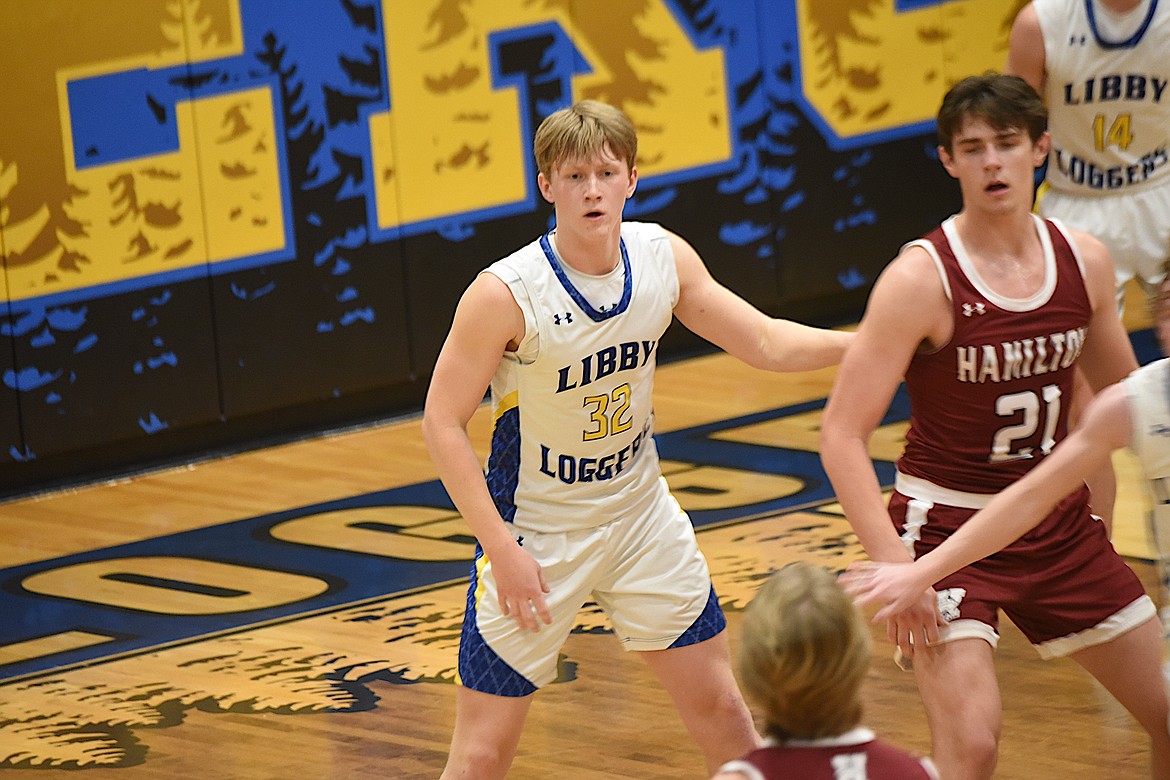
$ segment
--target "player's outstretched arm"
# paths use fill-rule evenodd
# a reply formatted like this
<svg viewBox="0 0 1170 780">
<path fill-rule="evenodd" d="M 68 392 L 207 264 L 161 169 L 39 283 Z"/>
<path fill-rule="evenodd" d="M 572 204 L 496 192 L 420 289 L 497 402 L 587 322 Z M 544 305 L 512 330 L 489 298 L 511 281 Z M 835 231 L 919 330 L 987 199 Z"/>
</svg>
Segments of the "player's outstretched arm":
<svg viewBox="0 0 1170 780">
<path fill-rule="evenodd" d="M 694 248 L 672 232 L 670 238 L 678 273 L 680 295 L 673 314 L 691 331 L 753 367 L 777 371 L 801 371 L 818 369 L 838 364 L 853 338 L 853 333 L 808 326 L 788 320 L 771 318 L 714 279 Z"/>
</svg>

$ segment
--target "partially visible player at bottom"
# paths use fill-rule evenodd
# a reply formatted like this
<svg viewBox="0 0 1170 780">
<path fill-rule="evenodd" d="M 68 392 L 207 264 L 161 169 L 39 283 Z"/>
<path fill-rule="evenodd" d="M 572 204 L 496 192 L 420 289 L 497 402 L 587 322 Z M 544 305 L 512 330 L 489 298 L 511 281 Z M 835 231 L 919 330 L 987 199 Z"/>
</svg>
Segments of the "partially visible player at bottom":
<svg viewBox="0 0 1170 780">
<path fill-rule="evenodd" d="M 828 570 L 805 562 L 793 562 L 770 576 L 744 612 L 736 666 L 745 694 L 762 708 L 765 745 L 723 766 L 712 780 L 779 780 L 784 777 L 805 780 L 908 780 L 938 778 L 934 764 L 876 738 L 872 730 L 862 727 L 861 688 L 870 666 L 871 644 L 869 629 L 859 611 Z"/>
</svg>

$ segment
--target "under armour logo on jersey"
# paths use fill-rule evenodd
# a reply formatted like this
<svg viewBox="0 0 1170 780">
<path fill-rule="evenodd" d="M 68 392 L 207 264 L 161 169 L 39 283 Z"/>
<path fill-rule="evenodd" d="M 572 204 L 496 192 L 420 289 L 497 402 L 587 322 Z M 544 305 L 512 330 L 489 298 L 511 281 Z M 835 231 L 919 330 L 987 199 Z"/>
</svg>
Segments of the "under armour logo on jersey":
<svg viewBox="0 0 1170 780">
<path fill-rule="evenodd" d="M 948 623 L 956 619 L 960 616 L 959 608 L 962 600 L 966 594 L 965 588 L 948 588 L 937 592 L 936 594 L 939 611 L 944 620 Z"/>
<path fill-rule="evenodd" d="M 1068 42 L 1068 46 L 1073 46 L 1077 45 L 1082 46 L 1086 45 L 1087 39 L 1087 35 L 1077 35 L 1073 34 L 1075 35 L 1070 35 Z"/>
<path fill-rule="evenodd" d="M 974 314 L 982 315 L 986 313 L 985 303 L 979 302 L 978 303 L 972 304 L 966 303 L 962 304 L 964 317 L 970 317 Z"/>
<path fill-rule="evenodd" d="M 555 325 L 559 325 L 563 322 L 567 324 L 572 324 L 572 312 L 567 312 L 563 314 L 558 313 L 553 315 L 554 323 Z"/>
</svg>

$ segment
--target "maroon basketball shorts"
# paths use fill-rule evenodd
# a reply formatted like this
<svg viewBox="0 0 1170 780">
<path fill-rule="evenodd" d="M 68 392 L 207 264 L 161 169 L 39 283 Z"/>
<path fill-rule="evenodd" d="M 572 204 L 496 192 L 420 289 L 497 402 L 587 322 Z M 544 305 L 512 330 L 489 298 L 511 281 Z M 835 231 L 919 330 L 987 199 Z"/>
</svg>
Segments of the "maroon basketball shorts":
<svg viewBox="0 0 1170 780">
<path fill-rule="evenodd" d="M 1035 528 L 1008 547 L 935 583 L 940 611 L 948 624 L 940 631 L 940 642 L 964 638 L 983 638 L 995 647 L 998 641 L 998 614 L 1002 610 L 1045 658 L 1063 656 L 1085 647 L 1107 642 L 1155 616 L 1155 607 L 1137 576 L 1113 548 L 1103 523 L 1090 514 L 1087 487 L 1068 496 Z M 888 507 L 892 521 L 915 558 L 937 547 L 989 500 L 990 496 L 958 492 L 901 475 Z"/>
</svg>

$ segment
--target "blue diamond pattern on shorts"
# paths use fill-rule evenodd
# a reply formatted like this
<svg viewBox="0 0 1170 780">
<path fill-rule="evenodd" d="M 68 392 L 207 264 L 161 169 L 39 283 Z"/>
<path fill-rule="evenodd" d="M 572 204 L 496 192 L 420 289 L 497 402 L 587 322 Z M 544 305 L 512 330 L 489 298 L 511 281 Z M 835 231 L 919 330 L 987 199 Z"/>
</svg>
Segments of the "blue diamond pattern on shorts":
<svg viewBox="0 0 1170 780">
<path fill-rule="evenodd" d="M 503 413 L 496 422 L 493 432 L 486 477 L 489 491 L 500 514 L 506 522 L 512 522 L 515 514 L 515 493 L 518 482 L 520 461 L 520 449 L 519 408 L 515 407 Z"/>
<path fill-rule="evenodd" d="M 717 596 L 712 585 L 708 601 L 703 611 L 690 627 L 669 647 L 673 648 L 696 644 L 717 635 L 726 628 L 726 619 L 719 604 Z"/>
<path fill-rule="evenodd" d="M 536 691 L 536 687 L 501 659 L 484 641 L 477 627 L 475 594 L 478 582 L 478 562 L 483 556 L 483 550 L 477 545 L 475 560 L 472 569 L 459 651 L 459 674 L 461 683 L 467 688 L 491 694 L 516 697 L 532 694 Z"/>
</svg>

